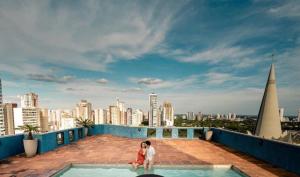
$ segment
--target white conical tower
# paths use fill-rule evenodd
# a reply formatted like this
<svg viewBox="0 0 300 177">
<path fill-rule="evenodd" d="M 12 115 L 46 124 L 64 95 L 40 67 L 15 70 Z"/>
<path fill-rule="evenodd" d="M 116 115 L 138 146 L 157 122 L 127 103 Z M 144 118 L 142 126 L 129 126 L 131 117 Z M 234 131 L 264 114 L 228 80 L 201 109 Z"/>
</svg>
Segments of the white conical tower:
<svg viewBox="0 0 300 177">
<path fill-rule="evenodd" d="M 280 121 L 279 110 L 277 92 L 275 76 L 275 67 L 272 63 L 267 83 L 265 89 L 259 112 L 257 123 L 255 131 L 255 135 L 258 136 L 266 138 L 274 138 L 276 139 L 280 137 L 282 133 L 281 125 Z"/>
</svg>

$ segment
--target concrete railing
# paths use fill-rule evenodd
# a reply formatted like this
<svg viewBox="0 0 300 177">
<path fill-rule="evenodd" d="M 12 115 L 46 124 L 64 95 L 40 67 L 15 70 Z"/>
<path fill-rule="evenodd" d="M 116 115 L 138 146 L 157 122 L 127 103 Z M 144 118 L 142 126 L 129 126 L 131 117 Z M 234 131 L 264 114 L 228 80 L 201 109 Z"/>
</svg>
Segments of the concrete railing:
<svg viewBox="0 0 300 177">
<path fill-rule="evenodd" d="M 23 143 L 24 135 L 22 134 L 17 134 L 19 135 L 0 136 L 0 160 L 3 159 L 8 158 L 6 157 L 13 156 L 19 154 L 24 153 Z"/>
<path fill-rule="evenodd" d="M 300 146 L 290 144 L 273 140 L 266 139 L 258 137 L 235 132 L 222 129 L 212 128 L 213 134 L 212 141 L 219 143 L 236 150 L 247 154 L 278 167 L 282 168 L 300 175 Z"/>
</svg>

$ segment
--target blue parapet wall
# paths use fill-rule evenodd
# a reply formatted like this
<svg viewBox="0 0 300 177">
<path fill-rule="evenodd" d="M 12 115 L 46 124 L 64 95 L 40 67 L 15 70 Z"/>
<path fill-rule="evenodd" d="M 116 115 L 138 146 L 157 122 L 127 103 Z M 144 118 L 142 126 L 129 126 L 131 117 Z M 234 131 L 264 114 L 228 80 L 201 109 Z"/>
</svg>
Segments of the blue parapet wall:
<svg viewBox="0 0 300 177">
<path fill-rule="evenodd" d="M 17 155 L 23 153 L 24 153 L 24 149 L 23 144 L 24 135 L 22 134 L 18 134 L 18 135 L 0 136 L 0 160 L 12 156 Z"/>
<path fill-rule="evenodd" d="M 83 133 L 83 128 L 75 128 L 71 129 L 68 129 L 57 131 L 50 132 L 36 135 L 37 140 L 38 138 L 39 144 L 38 149 L 38 153 L 42 154 L 55 149 L 61 146 L 70 144 L 71 142 L 70 143 L 69 131 L 74 131 L 74 142 L 78 140 L 79 140 L 79 133 L 77 132 L 82 131 Z M 57 135 L 58 133 L 62 133 L 64 136 L 64 140 L 62 144 L 60 145 L 58 145 L 57 140 Z"/>
<path fill-rule="evenodd" d="M 262 138 L 255 136 L 248 135 L 230 131 L 222 129 L 212 128 L 213 134 L 212 141 L 222 144 L 236 150 L 247 154 L 253 156 L 258 159 L 262 160 L 271 164 L 295 173 L 300 174 L 300 146 L 293 145 L 282 142 L 275 141 Z"/>
</svg>

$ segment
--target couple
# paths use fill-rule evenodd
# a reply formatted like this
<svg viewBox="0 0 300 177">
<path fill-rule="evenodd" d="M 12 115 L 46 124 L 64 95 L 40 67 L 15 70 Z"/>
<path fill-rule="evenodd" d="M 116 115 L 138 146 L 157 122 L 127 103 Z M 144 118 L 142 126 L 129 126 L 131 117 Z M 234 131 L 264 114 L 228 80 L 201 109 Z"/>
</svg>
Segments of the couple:
<svg viewBox="0 0 300 177">
<path fill-rule="evenodd" d="M 141 143 L 141 146 L 137 156 L 136 161 L 132 162 L 131 163 L 133 168 L 136 169 L 140 166 L 143 165 L 145 170 L 150 170 L 152 168 L 154 161 L 155 149 L 151 146 L 151 142 L 150 141 L 146 141 Z"/>
</svg>

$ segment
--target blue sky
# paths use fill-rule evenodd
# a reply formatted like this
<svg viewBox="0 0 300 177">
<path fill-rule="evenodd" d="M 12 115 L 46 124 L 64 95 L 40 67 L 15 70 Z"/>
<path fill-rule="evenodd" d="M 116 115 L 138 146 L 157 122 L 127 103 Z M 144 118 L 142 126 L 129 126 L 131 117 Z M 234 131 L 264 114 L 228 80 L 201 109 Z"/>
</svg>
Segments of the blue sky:
<svg viewBox="0 0 300 177">
<path fill-rule="evenodd" d="M 300 1 L 243 1 L 212 1 L 189 1 L 185 0 L 165 1 L 91 1 L 30 1 L 2 0 L 0 4 L 0 77 L 2 78 L 4 99 L 7 102 L 19 102 L 19 96 L 30 91 L 39 93 L 41 107 L 56 108 L 73 108 L 80 99 L 86 99 L 93 103 L 94 108 L 104 108 L 115 102 L 117 96 L 128 106 L 148 111 L 148 94 L 153 91 L 159 94 L 159 102 L 172 101 L 176 114 L 189 111 L 211 113 L 226 113 L 231 112 L 257 115 L 271 61 L 271 53 L 275 54 L 278 90 L 280 107 L 284 107 L 287 114 L 295 114 L 300 106 L 300 32 Z"/>
</svg>

